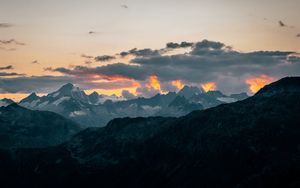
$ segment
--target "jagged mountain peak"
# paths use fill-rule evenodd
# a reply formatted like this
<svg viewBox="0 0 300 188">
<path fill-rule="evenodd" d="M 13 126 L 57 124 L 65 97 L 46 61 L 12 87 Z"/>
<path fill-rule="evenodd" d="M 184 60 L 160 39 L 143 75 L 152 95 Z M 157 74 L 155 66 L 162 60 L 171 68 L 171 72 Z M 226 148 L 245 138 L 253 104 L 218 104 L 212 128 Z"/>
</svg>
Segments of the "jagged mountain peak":
<svg viewBox="0 0 300 188">
<path fill-rule="evenodd" d="M 74 91 L 72 92 L 76 91 L 80 91 L 80 89 L 72 84 L 70 83 L 68 83 L 64 85 L 59 89 L 57 90 L 61 92 L 65 92 Z"/>
<path fill-rule="evenodd" d="M 13 103 L 14 103 L 14 101 L 10 99 L 6 98 L 2 98 L 4 99 L 0 99 L 0 107 L 3 106 L 7 106 Z"/>
<path fill-rule="evenodd" d="M 2 107 L 2 110 L 7 111 L 16 111 L 16 110 L 20 111 L 21 110 L 25 110 L 26 112 L 27 109 L 21 106 L 16 103 L 13 103 L 5 107 Z"/>
<path fill-rule="evenodd" d="M 61 87 L 56 91 L 51 93 L 48 95 L 49 97 L 58 98 L 65 97 L 69 97 L 80 100 L 80 101 L 84 102 L 88 102 L 88 95 L 86 95 L 84 91 L 70 83 L 67 83 Z"/>
<path fill-rule="evenodd" d="M 204 92 L 203 89 L 201 89 L 195 86 L 189 86 L 185 85 L 178 93 L 178 95 L 183 96 L 188 99 L 189 98 L 196 94 L 200 94 Z"/>
<path fill-rule="evenodd" d="M 14 103 L 15 102 L 11 99 L 7 98 L 4 98 L 0 100 L 4 102 Z"/>
<path fill-rule="evenodd" d="M 24 103 L 29 102 L 29 103 L 33 101 L 37 100 L 41 97 L 37 96 L 38 95 L 34 92 L 32 93 L 28 96 L 20 101 L 20 103 Z"/>
<path fill-rule="evenodd" d="M 71 88 L 75 87 L 72 83 L 68 83 L 64 85 L 60 88 L 68 88 L 73 89 Z"/>
<path fill-rule="evenodd" d="M 99 94 L 95 91 L 93 92 L 88 96 L 99 96 Z"/>
</svg>

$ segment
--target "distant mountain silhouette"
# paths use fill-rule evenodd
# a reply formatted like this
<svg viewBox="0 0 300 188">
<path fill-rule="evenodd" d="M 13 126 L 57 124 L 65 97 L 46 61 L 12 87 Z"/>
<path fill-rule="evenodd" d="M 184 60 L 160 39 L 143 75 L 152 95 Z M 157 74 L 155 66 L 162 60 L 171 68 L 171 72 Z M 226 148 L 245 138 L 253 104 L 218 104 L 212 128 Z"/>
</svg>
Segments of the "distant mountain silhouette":
<svg viewBox="0 0 300 188">
<path fill-rule="evenodd" d="M 57 145 L 67 140 L 76 133 L 81 130 L 79 125 L 59 115 L 52 112 L 32 111 L 13 103 L 14 104 L 9 105 L 6 107 L 0 107 L 0 148 L 28 148 L 45 147 L 50 146 Z"/>
<path fill-rule="evenodd" d="M 105 128 L 89 128 L 76 135 L 69 141 L 57 147 L 31 150 L 0 151 L 0 176 L 3 180 L 2 184 L 7 183 L 13 186 L 27 185 L 32 187 L 46 185 L 53 187 L 57 186 L 80 187 L 96 186 L 101 187 L 300 187 L 300 181 L 300 86 L 300 78 L 285 78 L 263 88 L 255 95 L 245 100 L 229 104 L 224 104 L 206 110 L 196 111 L 179 118 L 152 117 L 148 118 L 124 118 L 111 120 Z M 182 104 L 183 98 L 177 98 L 175 104 Z"/>
<path fill-rule="evenodd" d="M 165 94 L 158 94 L 150 98 L 145 98 L 141 97 L 129 100 L 114 95 L 110 96 L 100 95 L 98 93 L 94 92 L 89 95 L 79 88 L 69 83 L 68 83 L 56 91 L 49 94 L 47 96 L 39 97 L 34 93 L 20 101 L 20 105 L 27 108 L 36 110 L 51 111 L 57 113 L 78 123 L 85 127 L 101 127 L 106 125 L 111 120 L 115 118 L 126 117 L 138 117 L 161 116 L 167 116 L 176 117 L 185 115 L 195 110 L 200 110 L 216 106 L 220 104 L 242 100 L 248 97 L 246 94 L 242 96 L 238 95 L 227 96 L 218 91 L 210 91 L 206 93 L 201 88 L 190 86 L 186 86 L 179 91 L 178 93 L 172 92 Z M 184 106 L 177 106 L 171 105 L 178 95 L 186 99 Z"/>
</svg>

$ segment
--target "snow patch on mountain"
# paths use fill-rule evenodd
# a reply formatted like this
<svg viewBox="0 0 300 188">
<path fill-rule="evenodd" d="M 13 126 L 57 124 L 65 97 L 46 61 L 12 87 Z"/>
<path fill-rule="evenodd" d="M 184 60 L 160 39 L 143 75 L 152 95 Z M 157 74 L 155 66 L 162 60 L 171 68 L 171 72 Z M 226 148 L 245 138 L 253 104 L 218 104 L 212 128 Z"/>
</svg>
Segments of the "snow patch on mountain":
<svg viewBox="0 0 300 188">
<path fill-rule="evenodd" d="M 227 103 L 232 103 L 237 101 L 238 100 L 233 98 L 227 97 L 220 97 L 216 99 L 220 100 L 219 101 Z"/>
<path fill-rule="evenodd" d="M 88 114 L 87 113 L 83 111 L 73 111 L 75 112 L 71 112 L 69 116 L 72 117 L 80 116 L 84 116 Z"/>
<path fill-rule="evenodd" d="M 154 113 L 159 111 L 163 108 L 160 106 L 152 106 L 154 107 L 147 105 L 142 105 L 141 108 L 146 111 L 149 112 Z"/>
<path fill-rule="evenodd" d="M 60 93 L 58 92 L 54 92 L 56 93 L 53 93 L 52 97 L 54 97 L 54 98 L 58 96 Z"/>
<path fill-rule="evenodd" d="M 46 106 L 49 102 L 50 101 L 46 101 L 41 103 L 38 105 L 38 108 L 42 108 Z"/>
<path fill-rule="evenodd" d="M 64 101 L 66 101 L 70 99 L 70 97 L 63 97 L 61 98 L 60 98 L 52 103 L 53 104 L 57 106 Z"/>
</svg>

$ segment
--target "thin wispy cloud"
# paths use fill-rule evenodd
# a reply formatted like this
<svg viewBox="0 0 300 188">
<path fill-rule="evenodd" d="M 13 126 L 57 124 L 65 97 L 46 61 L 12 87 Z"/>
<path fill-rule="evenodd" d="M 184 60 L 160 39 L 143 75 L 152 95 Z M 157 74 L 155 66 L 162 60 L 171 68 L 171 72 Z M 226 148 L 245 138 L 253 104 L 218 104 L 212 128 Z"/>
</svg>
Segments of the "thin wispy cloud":
<svg viewBox="0 0 300 188">
<path fill-rule="evenodd" d="M 22 46 L 27 45 L 25 43 L 21 42 L 18 41 L 14 39 L 9 39 L 11 40 L 0 40 L 0 44 L 8 45 L 9 44 L 21 45 Z"/>
<path fill-rule="evenodd" d="M 10 70 L 14 69 L 12 65 L 7 65 L 9 66 L 0 67 L 0 70 Z"/>
<path fill-rule="evenodd" d="M 0 77 L 4 77 L 13 76 L 25 76 L 25 74 L 13 73 L 15 72 L 10 73 L 4 72 L 0 72 Z"/>
<path fill-rule="evenodd" d="M 7 51 L 16 51 L 16 48 L 9 48 L 1 47 L 0 45 L 0 50 Z"/>
<path fill-rule="evenodd" d="M 278 21 L 279 26 L 282 27 L 286 27 L 292 29 L 296 28 L 292 25 L 287 25 L 287 24 L 280 20 L 281 21 Z"/>
<path fill-rule="evenodd" d="M 8 28 L 13 27 L 13 24 L 7 23 L 0 23 L 0 28 Z"/>
<path fill-rule="evenodd" d="M 105 62 L 110 61 L 116 59 L 116 57 L 115 56 L 103 55 L 104 56 L 99 56 L 95 57 L 95 61 L 101 62 Z"/>
<path fill-rule="evenodd" d="M 34 64 L 39 64 L 39 61 L 37 60 L 35 60 L 30 63 Z"/>
<path fill-rule="evenodd" d="M 84 62 L 84 63 L 88 65 L 93 63 L 94 62 L 88 60 Z"/>
<path fill-rule="evenodd" d="M 183 41 L 185 42 L 177 43 L 171 42 L 166 44 L 166 48 L 175 49 L 180 48 L 184 48 L 191 47 L 195 44 L 191 42 L 187 42 Z"/>
<path fill-rule="evenodd" d="M 93 59 L 94 57 L 90 55 L 82 54 L 81 56 L 82 58 Z"/>
<path fill-rule="evenodd" d="M 93 31 L 89 31 L 88 34 L 96 34 L 98 32 Z"/>
<path fill-rule="evenodd" d="M 278 23 L 280 27 L 286 27 L 287 26 L 284 22 L 280 20 Z"/>
<path fill-rule="evenodd" d="M 132 49 L 128 51 L 121 52 L 120 55 L 123 57 L 130 55 L 137 56 L 137 57 L 148 56 L 157 56 L 161 54 L 160 52 L 162 51 L 158 50 L 153 50 L 149 48 L 141 49 L 133 48 L 135 49 Z"/>
<path fill-rule="evenodd" d="M 128 9 L 129 8 L 126 4 L 124 4 L 120 6 L 122 7 L 120 8 Z"/>
<path fill-rule="evenodd" d="M 88 34 L 91 35 L 103 34 L 103 32 L 95 31 L 89 31 Z"/>
</svg>

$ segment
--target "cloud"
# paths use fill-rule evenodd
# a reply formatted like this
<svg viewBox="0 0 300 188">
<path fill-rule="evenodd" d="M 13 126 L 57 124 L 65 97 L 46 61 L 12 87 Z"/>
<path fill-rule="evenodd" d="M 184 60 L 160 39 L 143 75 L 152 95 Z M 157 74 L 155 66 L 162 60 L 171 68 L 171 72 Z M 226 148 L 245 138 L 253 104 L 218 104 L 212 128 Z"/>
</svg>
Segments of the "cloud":
<svg viewBox="0 0 300 188">
<path fill-rule="evenodd" d="M 14 73 L 0 72 L 0 77 L 14 76 L 23 76 L 26 74 L 20 74 L 16 73 L 12 72 Z M 1 82 L 0 81 L 0 83 L 1 83 Z"/>
<path fill-rule="evenodd" d="M 9 51 L 15 51 L 17 49 L 15 48 L 9 48 L 1 47 L 0 45 L 0 50 Z"/>
<path fill-rule="evenodd" d="M 86 90 L 95 89 L 105 89 L 103 90 L 119 89 L 136 87 L 140 84 L 133 80 L 127 80 L 103 81 L 98 81 L 97 79 L 91 78 L 82 77 L 62 76 L 36 76 L 28 77 L 22 74 L 12 73 L 6 73 L 8 74 L 0 73 L 0 93 L 15 93 L 19 92 L 24 93 L 29 93 L 33 92 L 46 93 L 52 92 L 56 90 L 66 83 L 72 83 Z M 6 76 L 13 76 L 15 75 L 19 77 L 7 78 L 1 78 L 1 75 Z"/>
<path fill-rule="evenodd" d="M 0 70 L 9 70 L 14 69 L 12 65 L 7 65 L 9 66 L 0 67 Z"/>
<path fill-rule="evenodd" d="M 282 21 L 278 21 L 279 26 L 282 27 L 288 27 L 292 29 L 296 28 L 295 27 L 291 25 L 288 25 Z"/>
<path fill-rule="evenodd" d="M 166 44 L 166 48 L 168 49 L 172 49 L 183 48 L 191 47 L 195 44 L 191 42 L 184 42 L 178 43 L 170 42 Z"/>
<path fill-rule="evenodd" d="M 54 68 L 50 67 L 45 68 L 44 70 L 47 71 L 55 72 L 59 72 L 63 74 L 75 76 L 80 77 L 93 77 L 97 76 L 99 78 L 107 80 L 126 79 L 143 80 L 147 78 L 147 72 L 143 67 L 125 64 L 123 63 L 114 63 L 116 64 L 112 64 L 103 66 L 95 67 L 75 66 L 75 67 L 71 69 L 63 67 Z"/>
<path fill-rule="evenodd" d="M 0 23 L 0 28 L 6 28 L 13 27 L 13 25 L 9 23 Z"/>
<path fill-rule="evenodd" d="M 107 55 L 99 56 L 95 58 L 102 59 L 105 61 L 115 59 L 119 56 L 124 57 L 131 55 L 131 56 L 140 57 L 147 57 L 156 56 L 160 56 L 171 50 L 179 48 L 186 48 L 191 47 L 195 44 L 191 42 L 182 41 L 184 42 L 178 43 L 170 42 L 166 44 L 166 47 L 161 49 L 152 49 L 148 48 L 140 49 L 134 48 L 130 50 L 121 52 L 120 53 L 115 55 L 116 56 L 111 56 Z M 107 59 L 109 60 L 106 60 Z"/>
<path fill-rule="evenodd" d="M 193 44 L 191 51 L 189 53 L 170 55 L 150 55 L 154 50 L 150 49 L 142 52 L 143 56 L 136 56 L 129 64 L 125 63 L 118 63 L 95 67 L 77 66 L 73 68 L 67 68 L 61 67 L 48 69 L 49 70 L 62 73 L 66 75 L 80 77 L 84 76 L 89 77 L 98 77 L 102 79 L 111 80 L 121 79 L 138 81 L 141 85 L 137 92 L 144 93 L 150 93 L 157 92 L 155 88 L 147 88 L 147 81 L 151 76 L 155 75 L 159 81 L 161 86 L 161 91 L 167 90 L 174 80 L 180 80 L 186 84 L 195 84 L 200 85 L 204 83 L 211 82 L 215 82 L 219 89 L 228 93 L 247 91 L 249 88 L 246 82 L 247 79 L 261 75 L 267 75 L 271 77 L 278 78 L 286 76 L 300 75 L 300 59 L 293 56 L 294 52 L 274 51 L 258 51 L 247 53 L 236 51 L 229 46 L 219 42 L 204 40 Z M 137 52 L 136 48 L 130 52 Z"/>
<path fill-rule="evenodd" d="M 278 22 L 278 23 L 280 27 L 286 27 L 287 25 L 281 21 Z"/>
<path fill-rule="evenodd" d="M 120 6 L 122 7 L 120 8 L 128 9 L 129 8 L 126 4 L 124 4 Z"/>
<path fill-rule="evenodd" d="M 92 61 L 86 60 L 84 63 L 88 65 L 94 63 Z"/>
<path fill-rule="evenodd" d="M 30 63 L 34 64 L 38 64 L 40 63 L 36 60 L 35 60 Z"/>
<path fill-rule="evenodd" d="M 95 57 L 95 61 L 102 62 L 110 61 L 114 59 L 116 59 L 116 57 L 107 55 L 102 55 L 104 56 L 99 56 Z"/>
<path fill-rule="evenodd" d="M 103 32 L 93 31 L 89 31 L 88 34 L 91 35 L 99 34 L 103 34 Z"/>
<path fill-rule="evenodd" d="M 75 81 L 75 79 L 71 77 L 51 76 L 31 76 L 33 77 L 19 76 L 21 77 L 7 78 L 0 78 L 0 91 L 3 93 L 15 93 L 19 92 L 26 93 L 30 93 L 34 91 L 43 93 L 45 92 L 49 92 L 53 91 L 61 86 L 61 85 Z"/>
<path fill-rule="evenodd" d="M 9 39 L 11 40 L 0 40 L 0 44 L 6 45 L 10 44 L 21 45 L 22 45 L 22 46 L 27 44 L 18 41 L 14 39 Z"/>
<path fill-rule="evenodd" d="M 249 80 L 254 80 L 262 75 L 276 79 L 287 76 L 300 76 L 300 60 L 299 55 L 293 52 L 285 51 L 265 51 L 243 52 L 238 51 L 223 43 L 214 41 L 205 40 L 193 43 L 189 52 L 168 55 L 160 54 L 160 50 L 150 49 L 141 51 L 136 49 L 127 52 L 138 54 L 128 63 L 116 63 L 105 65 L 100 65 L 95 67 L 87 66 L 61 67 L 47 67 L 44 71 L 58 72 L 64 75 L 60 77 L 24 77 L 8 82 L 6 78 L 5 86 L 11 89 L 13 85 L 20 84 L 17 88 L 28 87 L 26 90 L 41 87 L 46 91 L 47 84 L 53 87 L 53 85 L 58 86 L 66 81 L 80 84 L 85 88 L 94 89 L 98 88 L 107 89 L 117 88 L 136 87 L 138 95 L 147 96 L 152 96 L 159 92 L 172 91 L 177 91 L 179 86 L 183 84 L 188 85 L 195 85 L 199 87 L 204 84 L 209 83 L 214 83 L 214 87 L 226 93 L 235 93 L 247 91 L 250 93 Z M 0 82 L 0 87 L 2 90 L 3 79 Z M 45 81 L 45 86 L 42 85 Z"/>
<path fill-rule="evenodd" d="M 83 54 L 80 56 L 87 59 L 93 59 L 94 57 L 89 55 Z"/>
<path fill-rule="evenodd" d="M 128 51 L 121 52 L 120 55 L 123 57 L 130 55 L 131 55 L 139 57 L 143 57 L 148 56 L 146 57 L 153 56 L 158 56 L 162 53 L 161 52 L 160 50 L 153 50 L 149 48 L 141 49 L 133 48 L 135 49 L 132 49 Z"/>
</svg>

